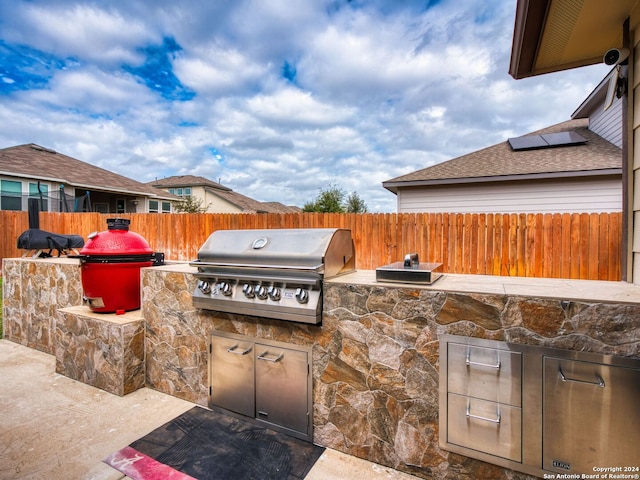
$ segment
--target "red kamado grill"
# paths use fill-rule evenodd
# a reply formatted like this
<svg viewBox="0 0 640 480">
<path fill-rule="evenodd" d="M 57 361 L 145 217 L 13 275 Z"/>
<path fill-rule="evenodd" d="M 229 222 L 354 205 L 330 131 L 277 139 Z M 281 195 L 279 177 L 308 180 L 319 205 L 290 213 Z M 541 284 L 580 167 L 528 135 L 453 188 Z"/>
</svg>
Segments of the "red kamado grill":
<svg viewBox="0 0 640 480">
<path fill-rule="evenodd" d="M 322 310 L 322 280 L 354 271 L 355 265 L 355 253 L 350 229 L 270 229 L 266 230 L 220 230 L 213 233 L 199 250 L 197 259 L 190 264 L 199 268 L 195 276 L 199 279 L 193 294 L 193 305 L 198 308 L 312 324 L 321 324 Z"/>
<path fill-rule="evenodd" d="M 156 256 L 145 239 L 140 235 L 129 231 L 129 219 L 107 219 L 108 231 L 96 232 L 89 235 L 87 243 L 80 252 L 81 266 L 81 275 L 85 301 L 92 311 L 103 313 L 122 313 L 140 308 L 140 268 L 152 266 Z"/>
</svg>

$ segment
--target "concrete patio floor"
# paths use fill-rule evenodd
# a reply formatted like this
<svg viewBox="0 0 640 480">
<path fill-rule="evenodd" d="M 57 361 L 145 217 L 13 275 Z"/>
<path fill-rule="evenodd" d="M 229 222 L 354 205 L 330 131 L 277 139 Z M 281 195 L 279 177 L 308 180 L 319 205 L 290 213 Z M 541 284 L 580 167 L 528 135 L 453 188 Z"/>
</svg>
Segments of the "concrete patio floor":
<svg viewBox="0 0 640 480">
<path fill-rule="evenodd" d="M 113 480 L 128 478 L 101 462 L 107 455 L 129 444 L 170 420 L 193 407 L 192 403 L 146 388 L 141 389 L 124 397 L 119 397 L 55 373 L 55 357 L 5 340 L 0 341 L 0 479 L 88 479 Z M 418 478 L 401 472 L 332 450 L 328 448 L 304 480 L 409 480 Z"/>
</svg>

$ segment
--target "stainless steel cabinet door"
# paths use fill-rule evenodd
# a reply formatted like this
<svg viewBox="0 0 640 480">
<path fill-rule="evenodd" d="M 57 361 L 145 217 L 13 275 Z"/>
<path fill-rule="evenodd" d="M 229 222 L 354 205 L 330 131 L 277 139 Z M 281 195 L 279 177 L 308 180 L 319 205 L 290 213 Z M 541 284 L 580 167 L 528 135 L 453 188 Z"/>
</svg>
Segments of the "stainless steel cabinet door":
<svg viewBox="0 0 640 480">
<path fill-rule="evenodd" d="M 299 432 L 307 433 L 308 415 L 308 386 L 307 379 L 309 372 L 307 352 L 256 344 L 256 418 L 271 423 Z"/>
<path fill-rule="evenodd" d="M 212 347 L 210 371 L 211 383 L 211 404 L 254 418 L 255 412 L 254 351 L 254 344 L 250 342 L 215 336 L 211 336 Z"/>
<path fill-rule="evenodd" d="M 544 357 L 543 410 L 543 469 L 564 473 L 593 474 L 593 467 L 637 467 L 640 456 L 640 448 L 638 442 L 640 427 L 640 370 L 618 366 L 549 357 Z"/>
</svg>

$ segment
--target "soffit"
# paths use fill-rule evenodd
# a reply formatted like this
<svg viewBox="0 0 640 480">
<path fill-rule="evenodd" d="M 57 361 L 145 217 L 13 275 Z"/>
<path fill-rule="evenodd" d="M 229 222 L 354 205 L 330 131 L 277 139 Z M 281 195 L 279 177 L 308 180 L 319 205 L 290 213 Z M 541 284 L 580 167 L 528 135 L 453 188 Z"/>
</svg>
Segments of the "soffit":
<svg viewBox="0 0 640 480">
<path fill-rule="evenodd" d="M 515 79 L 574 68 L 602 62 L 603 54 L 611 48 L 621 48 L 623 41 L 623 24 L 638 0 L 617 0 L 605 2 L 601 0 L 518 0 L 517 6 L 510 68 L 509 72 Z"/>
</svg>

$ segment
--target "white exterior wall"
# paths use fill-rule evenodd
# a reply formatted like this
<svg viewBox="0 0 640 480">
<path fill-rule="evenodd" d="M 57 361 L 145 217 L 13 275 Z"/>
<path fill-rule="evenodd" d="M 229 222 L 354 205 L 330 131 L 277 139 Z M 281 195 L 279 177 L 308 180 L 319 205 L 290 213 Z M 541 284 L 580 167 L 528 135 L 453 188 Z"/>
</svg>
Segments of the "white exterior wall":
<svg viewBox="0 0 640 480">
<path fill-rule="evenodd" d="M 209 213 L 240 213 L 243 211 L 239 207 L 216 195 L 210 191 L 205 189 L 202 189 L 203 194 L 205 199 L 203 205 L 208 206 L 207 211 Z"/>
<path fill-rule="evenodd" d="M 241 213 L 242 211 L 240 208 L 216 195 L 202 186 L 191 186 L 191 194 L 192 198 L 202 200 L 202 206 L 207 208 L 206 213 Z M 168 188 L 163 188 L 163 190 L 168 191 Z"/>
<path fill-rule="evenodd" d="M 562 213 L 569 212 L 588 213 L 617 212 L 622 211 L 622 189 L 620 176 L 611 176 L 603 179 L 590 177 L 564 180 L 549 180 L 542 182 L 496 182 L 481 184 L 452 185 L 406 188 L 399 189 L 397 199 L 398 213 L 437 212 L 478 213 Z"/>
<path fill-rule="evenodd" d="M 631 212 L 629 216 L 629 247 L 631 251 L 631 263 L 627 281 L 640 285 L 640 49 L 640 5 L 636 4 L 630 16 L 630 34 L 632 49 L 629 64 L 628 106 L 629 110 L 629 118 L 624 120 L 631 123 L 631 131 L 629 140 L 630 169 L 629 182 L 629 208 Z M 623 158 L 623 162 L 629 160 Z"/>
<path fill-rule="evenodd" d="M 622 115 L 622 99 L 615 98 L 610 108 L 605 111 L 600 104 L 589 116 L 589 129 L 618 147 L 622 149 L 622 134 L 623 122 L 621 121 Z"/>
</svg>

